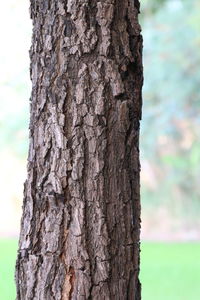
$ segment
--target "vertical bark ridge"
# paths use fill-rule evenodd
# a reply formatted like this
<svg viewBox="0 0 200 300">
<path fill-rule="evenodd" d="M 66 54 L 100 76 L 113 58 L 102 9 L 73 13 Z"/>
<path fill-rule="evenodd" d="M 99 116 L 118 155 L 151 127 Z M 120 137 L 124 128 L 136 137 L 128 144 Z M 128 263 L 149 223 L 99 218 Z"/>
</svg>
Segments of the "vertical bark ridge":
<svg viewBox="0 0 200 300">
<path fill-rule="evenodd" d="M 30 144 L 28 162 L 28 178 L 25 184 L 23 210 L 18 257 L 16 266 L 17 300 L 37 300 L 100 299 L 125 299 L 136 300 L 140 299 L 140 284 L 138 279 L 139 265 L 140 202 L 139 187 L 139 122 L 141 118 L 142 58 L 142 39 L 137 18 L 139 10 L 138 1 L 130 0 L 67 0 L 31 0 L 31 17 L 33 21 L 33 30 L 32 45 L 30 49 L 32 89 L 31 101 Z"/>
</svg>

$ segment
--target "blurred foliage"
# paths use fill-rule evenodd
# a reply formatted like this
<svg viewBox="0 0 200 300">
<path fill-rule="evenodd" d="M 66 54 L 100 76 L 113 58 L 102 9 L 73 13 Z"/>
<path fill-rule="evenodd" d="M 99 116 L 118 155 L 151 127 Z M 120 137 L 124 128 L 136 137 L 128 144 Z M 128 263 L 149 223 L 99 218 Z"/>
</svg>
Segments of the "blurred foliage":
<svg viewBox="0 0 200 300">
<path fill-rule="evenodd" d="M 150 0 L 152 1 L 147 0 L 143 0 L 142 2 L 141 0 L 142 12 L 142 17 L 147 18 L 148 15 L 153 14 L 160 8 L 161 8 L 163 4 L 167 1 L 169 0 Z"/>
<path fill-rule="evenodd" d="M 142 191 L 144 206 L 166 205 L 175 215 L 179 214 L 184 216 L 188 221 L 195 216 L 200 209 L 200 192 L 199 187 L 200 161 L 200 133 L 199 129 L 200 121 L 200 96 L 199 92 L 200 80 L 200 54 L 199 50 L 200 42 L 200 2 L 193 0 L 180 0 L 166 1 L 144 1 L 142 22 L 144 39 L 144 73 L 145 82 L 143 92 L 143 118 L 141 134 L 141 149 L 143 164 L 142 177 L 144 181 Z"/>
<path fill-rule="evenodd" d="M 30 40 L 31 22 L 29 18 L 28 7 L 29 3 L 25 0 L 11 0 L 2 2 L 0 14 L 0 34 L 2 42 L 0 49 L 0 63 L 1 67 L 0 72 L 0 137 L 0 152 L 2 157 L 2 152 L 8 152 L 20 158 L 24 158 L 27 154 L 29 106 L 28 100 L 30 95 L 30 82 L 28 73 L 29 61 L 28 50 L 30 46 Z"/>
</svg>

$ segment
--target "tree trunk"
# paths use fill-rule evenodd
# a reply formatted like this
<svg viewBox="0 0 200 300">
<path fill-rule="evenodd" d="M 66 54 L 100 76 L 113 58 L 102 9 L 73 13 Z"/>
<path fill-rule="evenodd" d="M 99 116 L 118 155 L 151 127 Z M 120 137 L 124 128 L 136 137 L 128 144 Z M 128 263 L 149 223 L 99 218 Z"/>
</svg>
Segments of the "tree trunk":
<svg viewBox="0 0 200 300">
<path fill-rule="evenodd" d="M 36 299 L 41 300 L 93 299 L 106 300 L 140 299 L 140 284 L 138 279 L 139 265 L 140 202 L 139 187 L 139 122 L 141 115 L 142 61 L 142 39 L 138 22 L 139 4 L 137 0 L 31 0 L 31 17 L 33 21 L 33 29 L 32 46 L 30 51 L 32 88 L 30 131 L 30 144 L 28 162 L 28 178 L 25 184 L 23 210 L 18 257 L 16 267 L 17 299 L 22 300 Z"/>
</svg>

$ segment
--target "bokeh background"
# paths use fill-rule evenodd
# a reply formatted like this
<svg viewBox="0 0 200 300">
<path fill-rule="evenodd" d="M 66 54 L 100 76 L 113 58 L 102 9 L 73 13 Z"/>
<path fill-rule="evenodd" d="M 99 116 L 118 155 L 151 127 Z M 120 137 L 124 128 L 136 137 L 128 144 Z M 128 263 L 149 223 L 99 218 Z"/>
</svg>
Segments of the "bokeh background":
<svg viewBox="0 0 200 300">
<path fill-rule="evenodd" d="M 141 274 L 143 300 L 195 300 L 200 299 L 200 192 L 199 184 L 200 176 L 200 0 L 141 0 L 142 4 L 140 20 L 143 30 L 144 44 L 144 71 L 145 79 L 143 91 L 143 120 L 141 126 L 141 163 L 142 167 L 141 178 L 142 213 Z M 31 22 L 28 11 L 29 5 L 28 0 L 9 0 L 1 3 L 0 18 L 0 34 L 1 38 L 0 57 L 0 183 L 1 190 L 0 201 L 0 300 L 15 300 L 14 269 L 16 256 L 23 195 L 23 183 L 26 177 L 26 161 L 28 146 L 29 102 L 31 87 L 29 76 L 29 57 L 28 52 L 31 41 Z"/>
</svg>

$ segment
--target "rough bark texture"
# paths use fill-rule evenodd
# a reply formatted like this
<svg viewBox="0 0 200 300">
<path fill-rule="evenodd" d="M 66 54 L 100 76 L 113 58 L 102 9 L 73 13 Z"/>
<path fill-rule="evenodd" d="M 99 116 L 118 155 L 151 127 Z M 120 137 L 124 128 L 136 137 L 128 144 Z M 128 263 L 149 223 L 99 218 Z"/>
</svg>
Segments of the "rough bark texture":
<svg viewBox="0 0 200 300">
<path fill-rule="evenodd" d="M 118 300 L 128 299 L 133 300 L 140 299 L 140 284 L 138 279 L 139 265 L 140 202 L 139 189 L 139 122 L 141 115 L 142 64 L 141 59 L 142 40 L 137 18 L 139 7 L 138 0 L 31 0 L 31 17 L 33 21 L 33 31 L 32 46 L 30 51 L 32 84 L 30 134 L 30 145 L 28 163 L 28 178 L 25 184 L 23 211 L 18 257 L 16 266 L 17 300 L 32 300 L 105 299 Z"/>
</svg>

